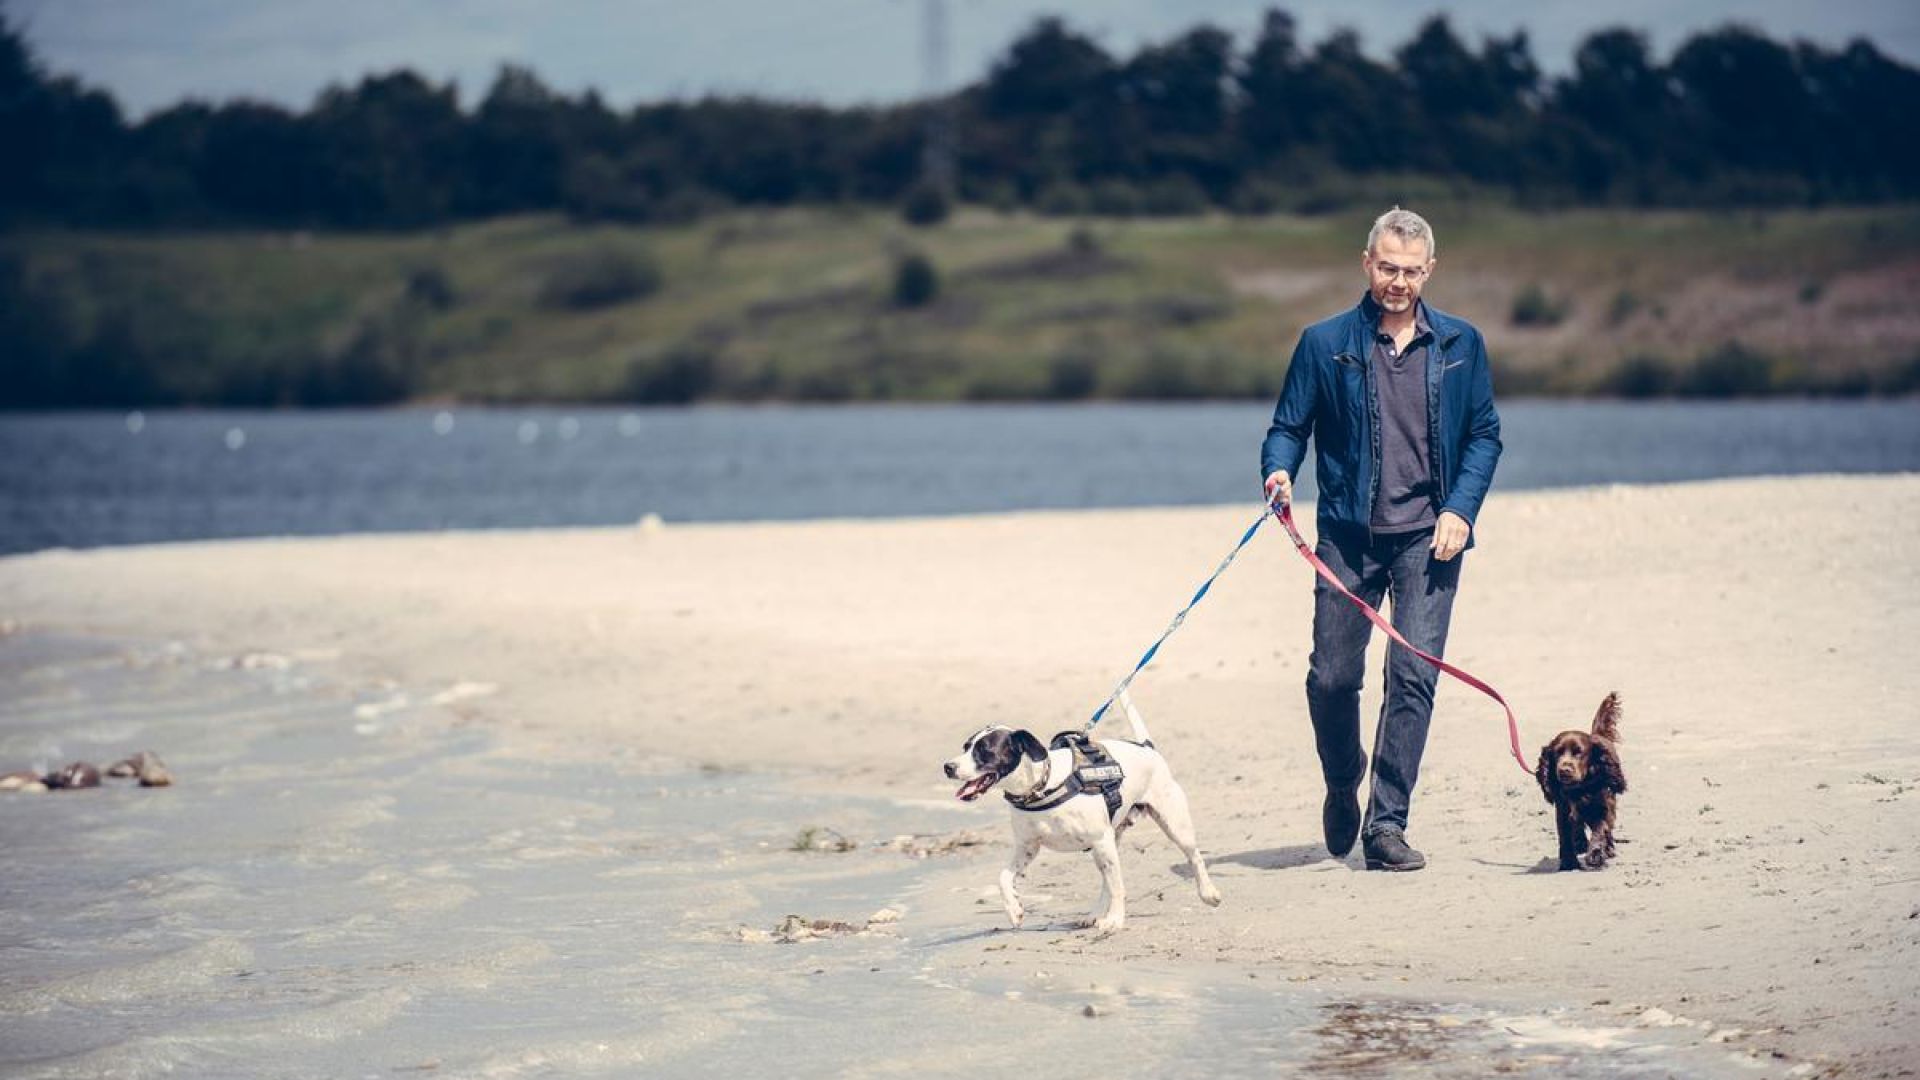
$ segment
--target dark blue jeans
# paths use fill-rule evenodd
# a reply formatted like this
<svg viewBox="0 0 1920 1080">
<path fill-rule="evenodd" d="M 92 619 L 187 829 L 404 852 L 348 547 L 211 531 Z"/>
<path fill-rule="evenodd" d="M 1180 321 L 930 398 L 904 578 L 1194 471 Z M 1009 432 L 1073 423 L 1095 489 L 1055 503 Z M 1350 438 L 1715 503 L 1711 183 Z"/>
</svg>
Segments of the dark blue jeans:
<svg viewBox="0 0 1920 1080">
<path fill-rule="evenodd" d="M 1434 656 L 1443 657 L 1450 616 L 1465 552 L 1444 563 L 1431 558 L 1432 529 L 1375 536 L 1370 543 L 1366 532 L 1322 535 L 1315 551 L 1353 593 L 1379 610 L 1383 596 L 1391 596 L 1390 623 L 1411 643 Z M 1306 689 L 1323 775 L 1329 788 L 1356 788 L 1368 769 L 1360 739 L 1360 702 L 1366 651 L 1373 628 L 1364 615 L 1323 580 L 1316 578 L 1313 644 Z M 1376 729 L 1365 830 L 1370 834 L 1386 827 L 1406 828 L 1412 793 L 1427 740 L 1438 670 L 1397 644 L 1389 644 L 1384 701 Z"/>
</svg>

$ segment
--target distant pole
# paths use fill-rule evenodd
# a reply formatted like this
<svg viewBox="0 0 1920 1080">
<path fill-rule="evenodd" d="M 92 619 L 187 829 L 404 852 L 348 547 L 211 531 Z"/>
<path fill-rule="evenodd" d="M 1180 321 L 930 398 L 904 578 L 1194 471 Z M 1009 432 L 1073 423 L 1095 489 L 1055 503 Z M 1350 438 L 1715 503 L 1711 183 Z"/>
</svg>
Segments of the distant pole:
<svg viewBox="0 0 1920 1080">
<path fill-rule="evenodd" d="M 953 126 L 947 94 L 948 45 L 947 10 L 945 0 L 923 0 L 923 73 L 928 109 L 922 164 L 923 178 L 945 194 L 952 195 L 954 177 Z"/>
</svg>

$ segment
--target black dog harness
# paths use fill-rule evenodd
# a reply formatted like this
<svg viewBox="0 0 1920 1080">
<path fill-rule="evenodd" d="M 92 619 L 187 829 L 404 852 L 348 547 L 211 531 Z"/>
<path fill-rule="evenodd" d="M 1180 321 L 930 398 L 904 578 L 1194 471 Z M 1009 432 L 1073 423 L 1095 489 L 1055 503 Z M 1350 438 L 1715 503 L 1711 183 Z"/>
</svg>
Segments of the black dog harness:
<svg viewBox="0 0 1920 1080">
<path fill-rule="evenodd" d="M 1079 795 L 1097 793 L 1105 800 L 1110 820 L 1117 819 L 1122 803 L 1121 787 L 1125 775 L 1121 765 L 1103 748 L 1083 732 L 1065 731 L 1056 735 L 1050 743 L 1049 750 L 1070 749 L 1074 767 L 1062 782 L 1051 789 L 1037 789 L 1019 798 L 1007 791 L 1002 794 L 1015 809 L 1036 812 L 1052 809 Z M 1151 748 L 1151 741 L 1139 745 Z"/>
</svg>

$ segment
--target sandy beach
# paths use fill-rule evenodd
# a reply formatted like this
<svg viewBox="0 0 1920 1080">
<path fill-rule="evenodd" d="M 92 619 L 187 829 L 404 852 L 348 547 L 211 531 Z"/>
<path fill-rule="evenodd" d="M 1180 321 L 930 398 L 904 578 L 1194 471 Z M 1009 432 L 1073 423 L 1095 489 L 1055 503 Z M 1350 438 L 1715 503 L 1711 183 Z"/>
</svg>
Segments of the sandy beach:
<svg viewBox="0 0 1920 1080">
<path fill-rule="evenodd" d="M 950 965 L 1200 963 L 1297 983 L 1584 1002 L 1597 1025 L 1692 1027 L 1730 1052 L 1799 1075 L 1900 1076 L 1920 1069 L 1920 872 L 1911 858 L 1920 824 L 1920 671 L 1911 642 L 1920 635 L 1920 475 L 1743 480 L 1493 495 L 1467 560 L 1447 658 L 1497 685 L 1518 711 L 1528 757 L 1559 728 L 1583 726 L 1608 690 L 1625 700 L 1621 858 L 1603 873 L 1553 873 L 1554 829 L 1536 785 L 1508 756 L 1501 712 L 1473 690 L 1444 681 L 1408 836 L 1431 864 L 1416 875 L 1369 874 L 1327 857 L 1319 841 L 1320 782 L 1304 700 L 1312 573 L 1275 528 L 1258 537 L 1137 683 L 1133 695 L 1189 793 L 1225 905 L 1201 908 L 1163 839 L 1136 830 L 1123 846 L 1131 896 L 1128 930 L 1106 939 L 1062 932 L 997 935 L 945 950 Z M 27 630 L 182 640 L 207 651 L 334 655 L 356 676 L 413 685 L 494 684 L 499 692 L 460 705 L 519 755 L 560 762 L 629 754 L 685 766 L 774 772 L 809 791 L 951 800 L 937 764 L 973 729 L 993 721 L 1047 733 L 1079 725 L 1250 523 L 1252 503 L 1220 508 L 992 515 L 966 518 L 351 537 L 52 552 L 0 560 L 0 619 Z M 926 903 L 987 928 L 999 912 L 978 902 L 1002 860 L 993 849 L 944 862 Z M 1049 854 L 1031 875 L 1041 915 L 1061 919 L 1092 899 L 1091 866 Z M 1005 810 L 993 799 L 970 809 L 972 826 L 1001 835 Z M 1363 715 L 1376 710 L 1382 645 L 1376 641 Z"/>
</svg>

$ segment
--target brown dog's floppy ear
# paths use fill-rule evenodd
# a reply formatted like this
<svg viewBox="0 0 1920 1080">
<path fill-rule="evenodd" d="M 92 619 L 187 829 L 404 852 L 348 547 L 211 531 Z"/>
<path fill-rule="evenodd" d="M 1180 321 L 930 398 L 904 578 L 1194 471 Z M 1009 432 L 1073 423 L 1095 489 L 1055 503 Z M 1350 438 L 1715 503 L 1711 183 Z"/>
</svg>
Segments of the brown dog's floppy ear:
<svg viewBox="0 0 1920 1080">
<path fill-rule="evenodd" d="M 1025 730 L 1018 730 L 1013 737 L 1013 745 L 1015 749 L 1028 759 L 1036 761 L 1044 760 L 1047 756 L 1047 750 L 1034 735 Z"/>
<path fill-rule="evenodd" d="M 1624 793 L 1627 789 L 1627 781 L 1618 757 L 1609 744 L 1595 739 L 1590 751 L 1590 767 L 1596 775 L 1602 779 L 1604 789 L 1617 793 Z"/>
<path fill-rule="evenodd" d="M 1551 756 L 1553 744 L 1549 743 L 1541 748 L 1534 775 L 1548 804 L 1557 804 L 1556 788 L 1557 782 Z"/>
</svg>

